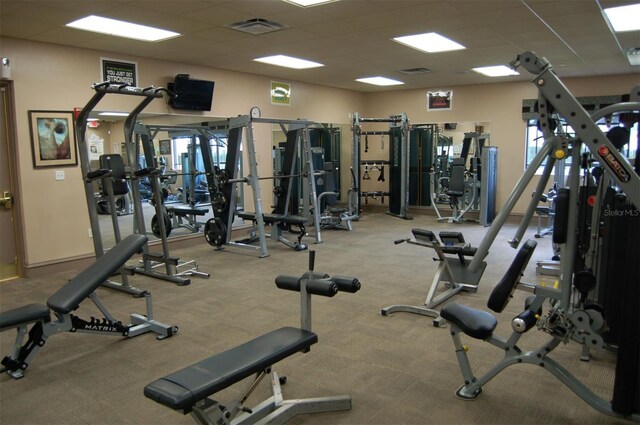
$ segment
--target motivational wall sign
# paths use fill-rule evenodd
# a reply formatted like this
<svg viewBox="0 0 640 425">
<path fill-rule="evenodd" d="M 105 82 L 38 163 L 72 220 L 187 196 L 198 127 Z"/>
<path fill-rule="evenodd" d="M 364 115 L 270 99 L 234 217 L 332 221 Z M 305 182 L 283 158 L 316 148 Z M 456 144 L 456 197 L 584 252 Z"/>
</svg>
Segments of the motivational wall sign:
<svg viewBox="0 0 640 425">
<path fill-rule="evenodd" d="M 133 86 L 137 86 L 137 62 L 132 62 L 105 58 L 101 58 L 101 81 L 108 81 L 114 83 L 127 84 Z"/>
</svg>

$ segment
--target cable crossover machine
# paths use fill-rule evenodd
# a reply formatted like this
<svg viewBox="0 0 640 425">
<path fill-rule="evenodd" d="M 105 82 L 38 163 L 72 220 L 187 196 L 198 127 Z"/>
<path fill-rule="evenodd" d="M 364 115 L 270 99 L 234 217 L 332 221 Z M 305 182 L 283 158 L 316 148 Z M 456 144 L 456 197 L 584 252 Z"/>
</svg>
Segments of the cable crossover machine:
<svg viewBox="0 0 640 425">
<path fill-rule="evenodd" d="M 352 116 L 351 124 L 352 136 L 352 169 L 356 171 L 358 194 L 355 212 L 358 217 L 362 209 L 362 197 L 368 203 L 369 198 L 378 199 L 384 204 L 386 196 L 389 205 L 388 214 L 397 217 L 405 219 L 413 219 L 408 213 L 409 191 L 409 119 L 405 113 L 390 116 L 386 118 L 363 118 L 356 111 Z M 379 136 L 380 144 L 380 151 L 384 151 L 385 147 L 384 142 L 388 137 L 388 159 L 369 159 L 367 155 L 362 156 L 363 141 L 364 137 L 364 153 L 369 154 L 369 136 L 375 137 Z M 372 180 L 371 173 L 376 173 L 375 177 L 378 182 L 386 182 L 385 167 L 387 167 L 389 182 L 386 186 L 386 190 L 362 190 L 362 183 L 366 180 Z M 371 123 L 385 123 L 389 125 L 388 130 L 364 130 L 362 125 Z"/>
</svg>

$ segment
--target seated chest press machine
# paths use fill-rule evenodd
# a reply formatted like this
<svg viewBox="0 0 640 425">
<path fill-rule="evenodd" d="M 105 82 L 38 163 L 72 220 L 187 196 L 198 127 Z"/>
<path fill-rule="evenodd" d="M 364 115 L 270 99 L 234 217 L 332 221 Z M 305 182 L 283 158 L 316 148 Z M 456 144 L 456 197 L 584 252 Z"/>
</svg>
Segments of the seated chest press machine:
<svg viewBox="0 0 640 425">
<path fill-rule="evenodd" d="M 404 242 L 433 249 L 438 256 L 432 260 L 440 262 L 430 287 L 424 304 L 419 306 L 407 305 L 393 305 L 382 309 L 381 313 L 384 317 L 397 312 L 405 312 L 434 317 L 433 325 L 437 327 L 443 326 L 444 322 L 435 308 L 461 291 L 475 293 L 486 266 L 486 262 L 482 262 L 479 269 L 475 272 L 469 271 L 470 257 L 474 256 L 477 249 L 466 243 L 463 234 L 459 232 L 443 231 L 439 232 L 440 243 L 432 231 L 420 229 L 412 229 L 414 240 L 409 238 L 397 240 L 393 243 L 399 244 Z"/>
<path fill-rule="evenodd" d="M 536 76 L 533 81 L 539 89 L 539 112 L 543 129 L 547 128 L 548 110 L 554 108 L 576 132 L 571 149 L 572 162 L 567 187 L 559 189 L 553 229 L 553 241 L 561 245 L 560 275 L 558 287 L 521 284 L 520 278 L 536 245 L 535 240 L 528 240 L 521 248 L 504 278 L 497 285 L 489 298 L 488 307 L 497 312 L 503 311 L 516 287 L 533 292 L 526 300 L 524 310 L 510 321 L 514 331 L 508 339 L 494 335 L 498 320 L 490 313 L 454 303 L 447 304 L 440 313 L 452 325 L 451 334 L 464 383 L 455 394 L 462 399 L 473 400 L 481 394 L 484 385 L 509 366 L 522 363 L 537 365 L 550 372 L 561 382 L 593 408 L 604 414 L 636 422 L 640 421 L 640 378 L 638 374 L 640 367 L 640 323 L 638 319 L 638 280 L 626 286 L 625 298 L 619 303 L 620 313 L 625 317 L 624 336 L 619 342 L 612 396 L 608 401 L 594 392 L 557 361 L 549 357 L 553 350 L 561 344 L 576 342 L 584 349 L 606 348 L 604 335 L 608 328 L 607 317 L 598 306 L 583 303 L 587 271 L 578 269 L 575 261 L 578 233 L 579 170 L 582 145 L 586 147 L 602 164 L 612 181 L 628 198 L 632 206 L 640 205 L 640 178 L 637 170 L 620 153 L 597 125 L 598 120 L 616 112 L 637 111 L 640 107 L 640 86 L 633 87 L 631 101 L 608 106 L 589 115 L 558 78 L 549 62 L 532 52 L 524 52 L 511 64 L 515 67 L 520 65 Z M 485 258 L 490 246 L 517 200 L 521 196 L 532 176 L 546 158 L 545 169 L 515 237 L 509 240 L 510 245 L 517 246 L 544 190 L 555 161 L 565 157 L 568 147 L 550 134 L 545 134 L 545 143 L 517 184 L 482 241 L 469 267 L 472 271 L 477 262 Z M 472 338 L 483 340 L 499 348 L 505 357 L 480 377 L 474 376 L 467 354 L 468 349 L 461 344 L 461 332 Z M 523 333 L 535 328 L 548 334 L 551 338 L 537 349 L 524 351 L 517 344 Z M 580 299 L 572 301 L 572 297 L 579 293 Z M 623 245 L 629 241 L 619 240 Z"/>
<path fill-rule="evenodd" d="M 147 308 L 146 315 L 131 314 L 131 324 L 126 325 L 114 318 L 102 303 L 95 292 L 101 284 L 124 267 L 125 263 L 136 253 L 140 253 L 147 240 L 146 236 L 134 234 L 127 237 L 103 255 L 94 263 L 72 279 L 49 298 L 46 305 L 38 304 L 30 304 L 0 313 L 0 331 L 17 329 L 17 335 L 12 356 L 5 357 L 1 362 L 3 367 L 0 372 L 6 372 L 15 379 L 23 378 L 24 372 L 50 336 L 63 332 L 82 332 L 133 337 L 149 332 L 157 333 L 157 340 L 170 337 L 177 332 L 177 327 L 166 325 L 153 319 L 153 315 L 150 292 L 143 293 Z M 101 319 L 92 317 L 88 322 L 71 313 L 80 308 L 80 303 L 88 297 L 105 316 Z M 28 333 L 28 340 L 23 344 L 24 339 Z M 56 317 L 52 321 L 51 312 Z"/>
<path fill-rule="evenodd" d="M 318 340 L 317 335 L 311 331 L 311 294 L 332 297 L 338 292 L 356 293 L 360 288 L 360 282 L 354 278 L 326 274 L 313 271 L 315 252 L 310 250 L 309 271 L 300 277 L 283 275 L 276 277 L 275 282 L 278 288 L 300 292 L 301 308 L 301 328 L 283 327 L 260 336 L 248 342 L 199 362 L 150 383 L 144 390 L 145 396 L 172 409 L 191 415 L 197 423 L 214 425 L 245 424 L 283 424 L 296 415 L 344 410 L 351 410 L 351 397 L 347 395 L 304 399 L 283 399 L 281 385 L 287 380 L 271 369 L 274 364 L 298 352 L 307 353 Z M 256 376 L 239 399 L 225 406 L 212 398 L 216 393 L 252 375 Z M 245 407 L 244 403 L 257 385 L 267 374 L 271 375 L 273 396 L 252 408 Z"/>
</svg>

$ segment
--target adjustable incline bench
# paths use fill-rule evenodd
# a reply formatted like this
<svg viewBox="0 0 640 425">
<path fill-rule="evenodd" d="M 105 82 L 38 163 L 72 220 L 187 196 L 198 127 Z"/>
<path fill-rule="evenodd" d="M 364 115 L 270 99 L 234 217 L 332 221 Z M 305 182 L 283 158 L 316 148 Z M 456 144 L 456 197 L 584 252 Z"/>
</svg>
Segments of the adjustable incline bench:
<svg viewBox="0 0 640 425">
<path fill-rule="evenodd" d="M 440 243 L 432 231 L 420 229 L 412 229 L 414 240 L 408 238 L 397 240 L 393 243 L 398 244 L 402 242 L 434 249 L 438 257 L 432 259 L 440 263 L 433 279 L 424 304 L 420 306 L 406 305 L 394 305 L 381 309 L 381 315 L 386 316 L 396 312 L 406 312 L 433 317 L 433 326 L 440 327 L 444 325 L 444 321 L 435 307 L 441 304 L 461 291 L 475 293 L 477 289 L 487 264 L 483 261 L 477 271 L 473 272 L 469 270 L 470 258 L 474 256 L 478 249 L 466 243 L 463 234 L 459 232 L 443 231 L 439 232 Z M 444 291 L 437 292 L 442 283 L 446 287 Z"/>
<path fill-rule="evenodd" d="M 305 236 L 306 232 L 305 224 L 309 221 L 306 217 L 280 214 L 263 214 L 263 219 L 265 224 L 272 225 L 272 232 L 270 235 L 272 239 L 282 243 L 291 248 L 297 251 L 303 251 L 309 247 L 305 244 L 301 243 L 302 238 Z M 254 222 L 254 228 L 249 238 L 245 240 L 236 242 L 233 244 L 254 242 L 259 239 L 256 234 L 256 214 L 251 212 L 245 212 L 236 214 L 242 219 Z M 297 242 L 292 242 L 285 238 L 282 233 L 282 227 L 289 228 L 293 225 L 298 226 L 299 230 L 297 240 Z"/>
<path fill-rule="evenodd" d="M 281 385 L 287 381 L 271 369 L 273 365 L 297 352 L 308 352 L 311 346 L 318 341 L 317 335 L 311 331 L 311 294 L 332 297 L 339 291 L 354 293 L 360 289 L 360 282 L 354 278 L 327 275 L 313 271 L 314 251 L 310 251 L 310 270 L 301 277 L 293 276 L 278 276 L 275 281 L 278 288 L 301 292 L 301 328 L 283 327 L 258 337 L 248 342 L 199 362 L 155 381 L 145 387 L 144 396 L 184 414 L 190 413 L 198 424 L 281 424 L 300 414 L 347 410 L 351 408 L 351 396 L 340 396 L 283 400 Z M 209 397 L 252 375 L 256 376 L 240 398 L 226 406 Z M 252 408 L 245 407 L 244 403 L 262 378 L 270 372 L 273 396 Z"/>
<path fill-rule="evenodd" d="M 72 279 L 49 298 L 46 306 L 41 304 L 31 304 L 0 313 L 0 331 L 16 328 L 18 333 L 14 346 L 13 354 L 4 358 L 1 362 L 3 367 L 0 372 L 6 372 L 15 379 L 20 378 L 49 336 L 63 332 L 84 332 L 132 337 L 148 332 L 156 332 L 158 340 L 172 336 L 177 331 L 177 327 L 169 326 L 153 320 L 151 305 L 151 294 L 145 291 L 141 296 L 145 298 L 147 306 L 147 316 L 131 314 L 131 324 L 125 325 L 115 320 L 99 299 L 94 291 L 111 276 L 121 270 L 125 264 L 135 253 L 139 253 L 147 240 L 146 236 L 134 234 L 127 237 L 102 256 L 94 263 Z M 86 298 L 90 299 L 106 317 L 101 319 L 92 318 L 86 321 L 72 314 Z M 28 331 L 28 341 L 22 344 Z M 51 317 L 51 311 L 56 316 L 54 321 Z M 28 330 L 30 324 L 34 325 Z"/>
</svg>

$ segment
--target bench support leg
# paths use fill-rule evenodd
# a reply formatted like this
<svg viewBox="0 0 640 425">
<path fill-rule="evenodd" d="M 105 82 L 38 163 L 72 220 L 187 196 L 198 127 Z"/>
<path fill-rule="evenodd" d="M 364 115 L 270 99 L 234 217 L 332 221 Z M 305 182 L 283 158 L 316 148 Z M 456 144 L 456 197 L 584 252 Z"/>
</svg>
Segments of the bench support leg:
<svg viewBox="0 0 640 425">
<path fill-rule="evenodd" d="M 152 301 L 151 294 L 147 293 L 145 296 L 146 306 L 146 316 L 136 314 L 132 314 L 130 318 L 132 326 L 129 330 L 128 337 L 134 337 L 149 332 L 153 332 L 157 334 L 156 339 L 161 340 L 173 336 L 179 329 L 175 326 L 168 325 L 154 320 L 153 316 Z"/>
<path fill-rule="evenodd" d="M 1 363 L 3 367 L 0 372 L 5 372 L 15 379 L 19 379 L 23 377 L 24 373 L 32 359 L 36 356 L 40 349 L 45 343 L 48 336 L 44 333 L 42 322 L 37 322 L 32 327 L 30 331 L 27 331 L 27 325 L 21 325 L 17 327 L 17 334 L 14 346 L 13 354 L 9 357 L 4 358 Z M 28 332 L 29 338 L 26 343 L 23 344 L 24 339 Z"/>
<path fill-rule="evenodd" d="M 251 413 L 246 412 L 235 418 L 231 423 L 232 425 L 249 424 L 284 424 L 296 415 L 346 410 L 351 410 L 351 397 L 347 395 L 302 399 L 294 399 L 286 400 L 283 398 L 279 375 L 275 371 L 271 371 L 271 380 L 273 396 L 251 409 Z"/>
</svg>

